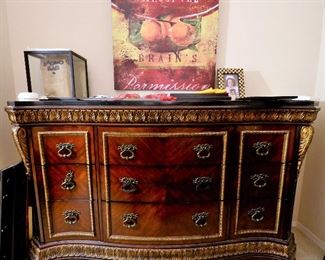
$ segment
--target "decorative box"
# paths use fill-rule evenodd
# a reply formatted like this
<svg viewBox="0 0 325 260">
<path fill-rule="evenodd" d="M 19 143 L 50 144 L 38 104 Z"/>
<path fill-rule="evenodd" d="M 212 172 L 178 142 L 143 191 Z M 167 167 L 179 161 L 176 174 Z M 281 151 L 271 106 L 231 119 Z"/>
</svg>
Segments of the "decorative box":
<svg viewBox="0 0 325 260">
<path fill-rule="evenodd" d="M 61 98 L 72 98 L 70 97 L 83 98 L 89 96 L 87 69 L 87 60 L 73 51 L 66 49 L 36 49 L 34 50 L 24 51 L 25 64 L 28 90 L 30 92 L 36 92 L 41 96 Z"/>
</svg>

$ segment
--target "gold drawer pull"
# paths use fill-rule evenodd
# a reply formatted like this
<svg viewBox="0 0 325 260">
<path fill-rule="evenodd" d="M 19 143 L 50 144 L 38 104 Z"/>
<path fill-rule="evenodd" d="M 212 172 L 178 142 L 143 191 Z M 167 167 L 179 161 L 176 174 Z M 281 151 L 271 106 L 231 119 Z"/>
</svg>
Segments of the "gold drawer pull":
<svg viewBox="0 0 325 260">
<path fill-rule="evenodd" d="M 72 209 L 74 210 L 68 210 L 64 211 L 63 216 L 64 214 L 64 221 L 66 224 L 70 224 L 71 225 L 75 224 L 79 221 L 80 213 L 79 211 Z"/>
<path fill-rule="evenodd" d="M 131 160 L 135 158 L 135 151 L 137 150 L 137 146 L 132 144 L 123 144 L 117 147 L 120 152 L 120 157 L 124 160 Z"/>
<path fill-rule="evenodd" d="M 73 152 L 74 144 L 70 143 L 60 143 L 56 145 L 57 151 L 58 156 L 62 158 L 70 158 L 72 156 Z"/>
<path fill-rule="evenodd" d="M 254 208 L 248 211 L 248 213 L 249 217 L 250 215 L 251 221 L 258 222 L 262 221 L 264 218 L 264 211 L 265 211 L 264 207 L 257 207 L 259 208 Z"/>
<path fill-rule="evenodd" d="M 253 146 L 255 149 L 256 155 L 259 156 L 265 156 L 269 155 L 270 151 L 270 147 L 272 146 L 272 143 L 268 142 L 257 142 L 253 144 Z"/>
<path fill-rule="evenodd" d="M 212 179 L 211 177 L 198 177 L 194 179 L 192 180 L 194 181 L 192 181 L 195 186 L 196 191 L 206 191 L 211 189 Z"/>
<path fill-rule="evenodd" d="M 262 173 L 260 174 L 255 174 L 250 176 L 250 178 L 253 182 L 254 187 L 261 188 L 265 187 L 267 186 L 267 182 L 266 179 L 270 177 L 266 174 Z"/>
<path fill-rule="evenodd" d="M 132 228 L 136 227 L 138 218 L 138 214 L 134 213 L 127 213 L 125 214 L 124 214 L 122 218 L 123 222 L 123 225 L 128 228 Z"/>
<path fill-rule="evenodd" d="M 137 191 L 137 186 L 139 182 L 135 179 L 126 177 L 122 177 L 121 179 L 120 177 L 120 181 L 122 184 L 122 189 L 123 191 L 128 193 L 132 193 Z"/>
<path fill-rule="evenodd" d="M 207 212 L 199 212 L 201 213 L 197 213 L 192 216 L 192 219 L 196 226 L 201 228 L 207 225 L 208 221 L 207 222 L 209 213 Z"/>
<path fill-rule="evenodd" d="M 61 184 L 61 188 L 65 190 L 73 190 L 76 186 L 76 184 L 74 180 L 74 172 L 70 170 L 69 170 L 66 175 L 62 183 Z"/>
<path fill-rule="evenodd" d="M 210 151 L 213 147 L 213 145 L 207 144 L 199 144 L 195 146 L 194 146 L 193 150 L 195 151 L 198 159 L 208 159 L 211 155 Z"/>
</svg>

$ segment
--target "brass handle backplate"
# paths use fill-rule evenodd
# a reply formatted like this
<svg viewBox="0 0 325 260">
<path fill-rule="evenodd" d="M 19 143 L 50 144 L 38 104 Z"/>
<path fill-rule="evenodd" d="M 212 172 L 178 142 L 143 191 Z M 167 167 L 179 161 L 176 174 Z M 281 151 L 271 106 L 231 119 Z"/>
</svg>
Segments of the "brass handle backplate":
<svg viewBox="0 0 325 260">
<path fill-rule="evenodd" d="M 136 227 L 138 218 L 138 214 L 134 213 L 126 213 L 125 215 L 124 213 L 122 217 L 123 225 L 128 228 L 132 228 Z"/>
<path fill-rule="evenodd" d="M 270 147 L 272 146 L 272 143 L 268 142 L 257 142 L 253 144 L 253 148 L 255 148 L 255 152 L 257 156 L 263 156 L 261 157 L 269 155 L 270 151 Z"/>
<path fill-rule="evenodd" d="M 70 170 L 69 170 L 66 175 L 62 183 L 61 184 L 61 188 L 65 190 L 73 190 L 76 186 L 76 184 L 74 180 L 74 172 Z"/>
<path fill-rule="evenodd" d="M 254 187 L 261 188 L 263 188 L 267 186 L 267 180 L 265 179 L 269 178 L 269 175 L 262 173 L 258 174 L 255 174 L 250 176 L 250 178 L 253 182 Z"/>
<path fill-rule="evenodd" d="M 211 189 L 212 179 L 211 177 L 197 177 L 192 180 L 194 181 L 192 181 L 195 186 L 196 191 L 206 191 Z"/>
<path fill-rule="evenodd" d="M 207 212 L 201 212 L 194 214 L 192 217 L 192 219 L 193 221 L 196 226 L 201 228 L 207 225 L 208 221 L 208 217 L 209 213 Z"/>
<path fill-rule="evenodd" d="M 122 189 L 124 192 L 131 193 L 136 192 L 137 190 L 138 181 L 135 179 L 126 177 L 122 177 L 121 179 L 120 177 L 120 181 L 122 184 Z"/>
<path fill-rule="evenodd" d="M 70 158 L 72 156 L 73 152 L 74 144 L 70 143 L 60 143 L 56 145 L 57 151 L 58 156 L 62 158 Z"/>
<path fill-rule="evenodd" d="M 120 157 L 124 160 L 131 160 L 135 158 L 135 151 L 137 150 L 137 146 L 132 144 L 123 144 L 117 147 L 120 152 Z"/>
<path fill-rule="evenodd" d="M 63 215 L 64 217 L 64 221 L 66 224 L 70 224 L 71 225 L 76 224 L 79 220 L 80 216 L 80 212 L 76 210 L 72 209 L 74 210 L 68 210 L 64 211 Z"/>
<path fill-rule="evenodd" d="M 264 211 L 265 211 L 264 207 L 257 207 L 259 208 L 254 208 L 248 211 L 248 213 L 249 217 L 250 215 L 251 221 L 258 222 L 262 221 L 264 218 Z"/>
<path fill-rule="evenodd" d="M 196 153 L 197 158 L 200 159 L 206 159 L 210 158 L 211 154 L 210 150 L 213 148 L 213 145 L 209 144 L 199 144 L 195 146 L 194 145 L 193 149 Z"/>
</svg>

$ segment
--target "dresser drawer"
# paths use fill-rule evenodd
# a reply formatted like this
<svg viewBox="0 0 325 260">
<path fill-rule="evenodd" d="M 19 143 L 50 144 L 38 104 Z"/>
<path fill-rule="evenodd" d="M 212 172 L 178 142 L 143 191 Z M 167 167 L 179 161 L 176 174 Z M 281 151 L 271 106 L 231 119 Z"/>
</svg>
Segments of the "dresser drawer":
<svg viewBox="0 0 325 260">
<path fill-rule="evenodd" d="M 95 225 L 95 219 L 97 219 L 97 212 L 95 212 L 96 208 L 93 204 L 93 201 L 56 201 L 54 202 L 41 204 L 42 212 L 43 216 L 42 219 L 46 222 L 47 230 L 45 227 L 44 231 L 46 231 L 46 240 L 52 240 L 65 239 L 71 237 L 78 239 L 95 239 L 97 235 Z"/>
<path fill-rule="evenodd" d="M 227 132 L 214 132 L 208 133 L 203 132 L 201 133 L 189 133 L 183 136 L 180 133 L 180 136 L 167 138 L 165 142 L 165 150 L 167 159 L 166 164 L 171 165 L 205 165 L 209 164 L 209 165 L 225 163 L 226 161 L 226 156 L 225 152 L 227 148 Z"/>
<path fill-rule="evenodd" d="M 50 201 L 63 199 L 67 200 L 74 199 L 79 199 L 92 200 L 94 195 L 96 199 L 96 192 L 92 192 L 92 188 L 97 186 L 92 184 L 95 182 L 94 170 L 94 166 L 88 165 L 80 165 L 69 164 L 65 165 L 56 165 L 36 166 L 36 172 L 38 187 L 39 194 L 45 194 L 44 200 Z"/>
<path fill-rule="evenodd" d="M 166 200 L 165 172 L 165 168 L 149 167 L 137 167 L 128 166 L 130 167 L 120 166 L 111 166 L 107 167 L 108 171 L 106 177 L 110 182 L 110 199 L 107 200 L 116 201 L 125 201 L 158 202 L 162 202 Z M 104 188 L 107 190 L 108 186 Z"/>
<path fill-rule="evenodd" d="M 290 175 L 291 165 L 287 164 L 283 164 L 280 162 L 276 162 L 272 163 L 258 163 L 240 164 L 239 169 L 237 181 L 236 194 L 237 199 L 248 198 L 281 198 L 286 196 L 288 178 Z"/>
<path fill-rule="evenodd" d="M 271 127 L 253 127 L 242 127 L 238 129 L 239 133 L 239 162 L 243 163 L 264 161 L 267 162 L 273 161 L 274 162 L 280 162 L 284 163 L 288 161 L 292 160 L 293 156 L 293 149 L 292 149 L 294 141 L 294 128 L 285 128 L 277 127 L 275 130 Z"/>
<path fill-rule="evenodd" d="M 281 217 L 286 206 L 287 205 L 284 200 L 276 199 L 257 199 L 253 200 L 238 200 L 234 202 L 232 207 L 233 211 L 232 216 L 232 237 L 249 236 L 266 236 L 264 235 L 279 237 L 282 235 L 281 232 L 282 228 L 281 228 L 283 217 Z"/>
<path fill-rule="evenodd" d="M 114 239 L 141 240 L 151 241 L 152 240 L 161 241 L 188 240 L 209 238 L 223 239 L 225 232 L 223 221 L 225 212 L 223 202 L 216 202 L 212 203 L 204 203 L 188 205 L 184 204 L 145 204 L 113 203 L 110 204 L 111 209 L 110 228 L 109 238 Z M 103 204 L 107 212 L 107 205 Z"/>
<path fill-rule="evenodd" d="M 170 201 L 179 202 L 177 201 L 188 202 L 208 201 L 219 200 L 224 200 L 225 196 L 225 187 L 226 178 L 225 173 L 226 169 L 226 165 L 222 165 L 218 164 L 218 165 L 195 166 L 179 167 L 168 167 L 166 170 L 166 175 L 167 199 Z"/>
<path fill-rule="evenodd" d="M 55 164 L 59 163 L 64 164 L 76 163 L 83 164 L 92 164 L 94 159 L 93 136 L 93 132 L 92 127 L 88 127 L 39 127 L 33 128 L 33 139 L 34 141 L 33 146 L 35 162 L 42 165 L 49 164 Z"/>
<path fill-rule="evenodd" d="M 105 183 L 110 179 L 110 200 L 115 201 L 167 202 L 179 202 L 208 201 L 224 199 L 224 191 L 225 177 L 223 165 L 211 165 L 213 166 L 171 167 L 134 167 L 112 166 L 107 169 L 111 177 L 103 182 Z M 103 189 L 107 190 L 107 186 Z"/>
<path fill-rule="evenodd" d="M 114 132 L 114 129 L 109 130 L 104 130 L 100 131 L 101 138 L 103 143 L 100 147 L 103 151 L 99 161 L 103 164 L 118 165 L 177 165 L 181 164 L 186 165 L 200 165 L 224 163 L 226 159 L 227 139 L 227 132 L 225 131 L 175 132 L 141 132 L 140 128 L 137 133 L 134 129 L 125 130 L 125 132 Z"/>
</svg>

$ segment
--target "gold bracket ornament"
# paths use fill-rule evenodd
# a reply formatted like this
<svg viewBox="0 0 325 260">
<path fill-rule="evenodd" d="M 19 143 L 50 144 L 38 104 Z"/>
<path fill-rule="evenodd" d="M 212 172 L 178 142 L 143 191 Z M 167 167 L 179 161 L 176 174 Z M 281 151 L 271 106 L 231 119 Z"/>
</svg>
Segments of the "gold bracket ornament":
<svg viewBox="0 0 325 260">
<path fill-rule="evenodd" d="M 210 177 L 196 177 L 196 178 L 192 180 L 193 185 L 195 185 L 195 190 L 198 191 L 206 191 L 211 190 L 212 182 L 212 178 Z"/>
<path fill-rule="evenodd" d="M 138 220 L 139 215 L 135 213 L 127 213 L 122 216 L 123 224 L 123 226 L 129 228 L 135 228 L 137 226 Z"/>
<path fill-rule="evenodd" d="M 259 156 L 263 157 L 264 156 L 268 156 L 270 152 L 270 148 L 272 145 L 272 143 L 268 142 L 258 142 L 253 144 L 253 147 L 255 150 L 256 155 Z"/>
<path fill-rule="evenodd" d="M 207 144 L 199 144 L 195 146 L 194 145 L 193 150 L 198 153 L 196 153 L 198 159 L 207 159 L 211 156 L 211 152 L 210 151 L 213 147 L 213 145 Z"/>
<path fill-rule="evenodd" d="M 135 158 L 135 153 L 137 149 L 137 146 L 132 144 L 123 144 L 117 147 L 120 152 L 120 158 L 124 160 L 131 160 Z"/>
<path fill-rule="evenodd" d="M 57 155 L 62 158 L 70 158 L 73 154 L 73 152 L 74 144 L 70 143 L 60 143 L 56 145 L 57 151 Z"/>
<path fill-rule="evenodd" d="M 61 188 L 64 190 L 73 190 L 76 186 L 76 184 L 74 180 L 74 172 L 70 170 L 66 173 L 66 175 L 62 183 L 61 184 Z"/>
<path fill-rule="evenodd" d="M 269 175 L 262 173 L 258 174 L 254 174 L 250 176 L 250 178 L 253 182 L 253 186 L 257 188 L 263 188 L 267 186 L 267 178 L 269 178 Z"/>
<path fill-rule="evenodd" d="M 307 151 L 310 145 L 313 138 L 314 132 L 314 128 L 311 126 L 304 126 L 301 128 L 300 135 L 300 140 L 298 156 L 298 165 L 297 167 L 299 173 L 303 161 Z"/>
<path fill-rule="evenodd" d="M 201 212 L 194 214 L 192 217 L 192 219 L 194 223 L 197 227 L 201 228 L 207 225 L 208 223 L 208 217 L 209 213 L 207 212 Z"/>
<path fill-rule="evenodd" d="M 28 141 L 27 130 L 24 128 L 18 127 L 12 127 L 13 137 L 18 151 L 24 163 L 26 170 L 26 174 L 29 175 L 31 174 L 31 164 L 30 157 L 28 151 Z"/>
<path fill-rule="evenodd" d="M 123 192 L 129 193 L 133 193 L 137 191 L 138 189 L 137 184 L 138 186 L 139 181 L 133 178 L 124 177 L 120 178 L 120 180 L 122 187 Z"/>
<path fill-rule="evenodd" d="M 263 220 L 264 218 L 264 214 L 265 210 L 264 207 L 257 207 L 259 208 L 254 208 L 248 211 L 248 215 L 250 216 L 251 221 L 255 222 L 259 222 Z"/>
<path fill-rule="evenodd" d="M 65 223 L 70 225 L 74 225 L 75 224 L 79 221 L 80 217 L 80 212 L 74 209 L 70 210 L 67 210 L 63 212 L 64 220 Z"/>
</svg>

